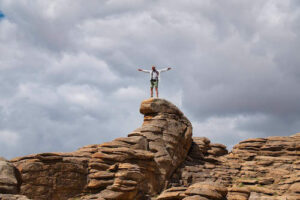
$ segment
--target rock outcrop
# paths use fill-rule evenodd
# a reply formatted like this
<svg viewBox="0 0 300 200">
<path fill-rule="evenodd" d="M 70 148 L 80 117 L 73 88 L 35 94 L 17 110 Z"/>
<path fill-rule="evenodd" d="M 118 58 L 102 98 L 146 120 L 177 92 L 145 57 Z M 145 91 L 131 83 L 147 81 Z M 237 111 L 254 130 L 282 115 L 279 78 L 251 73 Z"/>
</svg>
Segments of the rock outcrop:
<svg viewBox="0 0 300 200">
<path fill-rule="evenodd" d="M 20 177 L 18 172 L 15 167 L 11 163 L 0 157 L 0 194 L 17 194 L 19 191 Z"/>
<path fill-rule="evenodd" d="M 27 196 L 21 195 L 6 194 L 5 194 L 0 194 L 0 199 L 3 200 L 31 200 L 26 197 Z"/>
<path fill-rule="evenodd" d="M 98 145 L 89 145 L 71 153 L 45 153 L 16 158 L 11 161 L 16 167 L 21 175 L 21 179 L 20 194 L 25 195 L 29 198 L 43 200 L 55 199 L 60 200 L 72 198 L 91 199 L 101 199 L 105 200 L 112 199 L 126 200 L 137 199 L 147 199 L 160 193 L 167 185 L 167 181 L 173 173 L 185 159 L 191 145 L 192 139 L 192 126 L 190 122 L 176 106 L 165 100 L 152 98 L 142 102 L 140 111 L 144 116 L 144 121 L 142 126 L 123 138 L 118 138 L 112 141 Z"/>
<path fill-rule="evenodd" d="M 187 200 L 212 200 L 210 199 L 217 200 L 222 200 L 226 199 L 227 192 L 227 188 L 225 186 L 221 185 L 211 182 L 199 182 L 194 184 L 193 184 L 188 187 L 172 187 L 166 190 L 160 195 L 155 199 L 158 200 L 182 200 L 180 199 Z"/>
<path fill-rule="evenodd" d="M 20 194 L 25 195 L 31 199 L 37 199 L 41 200 L 45 199 L 67 199 L 83 192 L 87 183 L 89 155 L 84 152 L 79 151 L 71 153 L 45 153 L 16 158 L 11 161 L 19 171 L 21 175 L 21 179 Z"/>
<path fill-rule="evenodd" d="M 294 199 L 300 199 L 300 133 L 287 137 L 274 137 L 250 139 L 241 142 L 233 148 L 232 152 L 225 157 L 225 163 L 232 169 L 234 165 L 239 171 L 234 178 L 231 184 L 233 188 L 230 188 L 229 197 L 237 196 L 248 196 L 248 199 Z"/>
<path fill-rule="evenodd" d="M 207 137 L 192 137 L 192 125 L 180 110 L 168 101 L 161 99 L 149 99 L 142 102 L 140 112 L 145 116 L 141 127 L 128 134 L 128 137 L 118 138 L 110 142 L 85 146 L 72 153 L 43 153 L 17 158 L 10 161 L 0 158 L 0 200 L 24 200 L 29 199 L 46 200 L 88 200 L 92 199 L 103 200 L 237 200 L 300 200 L 300 133 L 287 137 L 280 137 L 256 138 L 245 140 L 234 146 L 232 151 L 228 152 L 224 145 L 212 143 Z"/>
<path fill-rule="evenodd" d="M 196 183 L 208 182 L 224 186 L 228 189 L 227 200 L 246 200 L 267 199 L 271 200 L 292 199 L 300 199 L 300 133 L 288 137 L 274 137 L 250 139 L 241 142 L 235 146 L 231 152 L 227 154 L 225 147 L 219 144 L 211 144 L 207 138 L 193 138 L 193 143 L 187 158 L 171 177 L 167 191 L 172 188 L 183 187 L 187 188 Z M 171 197 L 175 199 L 182 199 L 184 198 Z"/>
</svg>

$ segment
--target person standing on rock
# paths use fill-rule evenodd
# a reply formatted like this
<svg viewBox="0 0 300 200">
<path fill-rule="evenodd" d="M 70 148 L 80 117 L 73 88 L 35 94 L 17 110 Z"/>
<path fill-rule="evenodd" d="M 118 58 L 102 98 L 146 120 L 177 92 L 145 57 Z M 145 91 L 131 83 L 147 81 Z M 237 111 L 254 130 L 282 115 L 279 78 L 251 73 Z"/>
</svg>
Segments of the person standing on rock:
<svg viewBox="0 0 300 200">
<path fill-rule="evenodd" d="M 152 66 L 152 70 L 148 70 L 138 69 L 138 71 L 145 72 L 145 73 L 149 73 L 150 75 L 150 81 L 151 85 L 150 87 L 151 97 L 153 97 L 153 88 L 155 87 L 156 92 L 156 96 L 158 99 L 158 84 L 160 79 L 160 75 L 162 71 L 163 72 L 171 70 L 170 66 L 169 68 L 168 68 L 157 70 L 155 66 Z"/>
</svg>

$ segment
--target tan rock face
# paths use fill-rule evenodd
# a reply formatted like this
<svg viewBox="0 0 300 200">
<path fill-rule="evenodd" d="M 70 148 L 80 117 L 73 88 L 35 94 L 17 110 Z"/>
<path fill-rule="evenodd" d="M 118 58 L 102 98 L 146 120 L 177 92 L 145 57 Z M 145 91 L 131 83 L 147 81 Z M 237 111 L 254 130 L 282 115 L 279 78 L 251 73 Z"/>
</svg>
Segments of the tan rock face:
<svg viewBox="0 0 300 200">
<path fill-rule="evenodd" d="M 225 162 L 223 158 L 224 155 L 227 155 L 228 152 L 225 146 L 220 144 L 212 144 L 208 138 L 204 137 L 194 137 L 192 145 L 186 160 L 182 164 L 176 171 L 171 178 L 169 182 L 169 187 L 183 186 L 187 187 L 195 183 L 207 181 L 222 184 L 225 186 L 229 186 L 232 178 L 231 174 L 226 174 L 229 169 L 233 174 L 238 173 L 238 169 L 231 169 L 227 166 L 225 166 Z"/>
<path fill-rule="evenodd" d="M 158 194 L 165 186 L 166 182 L 173 172 L 185 159 L 191 144 L 192 128 L 191 124 L 178 108 L 166 100 L 158 99 L 150 99 L 142 102 L 140 110 L 144 117 L 144 121 L 142 126 L 129 134 L 127 138 L 119 138 L 111 142 L 99 145 L 98 150 L 93 154 L 89 164 L 90 173 L 88 177 L 89 181 L 87 186 L 87 190 L 98 193 L 97 197 L 107 199 L 146 199 L 148 195 L 152 196 Z"/>
<path fill-rule="evenodd" d="M 258 199 L 300 199 L 300 148 L 299 149 L 300 140 L 299 133 L 288 137 L 280 137 L 258 138 L 245 140 L 236 145 L 228 155 L 224 146 L 217 144 L 211 144 L 207 138 L 193 138 L 192 146 L 186 160 L 183 163 L 176 171 L 170 179 L 168 187 L 187 187 L 198 182 L 207 182 L 207 181 L 226 186 L 229 191 L 226 199 L 232 200 L 239 199 L 239 200 Z"/>
<path fill-rule="evenodd" d="M 168 179 L 177 168 L 185 159 L 191 145 L 192 127 L 190 122 L 176 106 L 165 100 L 161 99 L 150 99 L 142 102 L 140 110 L 144 117 L 143 125 L 128 135 L 128 137 L 118 138 L 112 141 L 99 145 L 89 145 L 82 148 L 75 152 L 69 153 L 47 153 L 32 155 L 12 160 L 12 161 L 19 171 L 21 175 L 22 183 L 20 189 L 20 193 L 32 199 L 45 200 L 79 199 L 101 199 L 105 200 L 112 199 L 118 200 L 144 199 L 159 194 L 166 185 Z"/>
<path fill-rule="evenodd" d="M 201 182 L 199 183 L 195 183 L 188 187 L 173 187 L 164 191 L 164 192 L 155 199 L 160 200 L 177 200 L 175 199 L 182 200 L 180 199 L 191 200 L 196 199 L 203 200 L 207 199 L 208 200 L 222 200 L 226 198 L 227 192 L 227 188 L 222 185 L 216 184 L 217 183 L 205 182 Z"/>
<path fill-rule="evenodd" d="M 79 153 L 70 154 L 48 153 L 33 155 L 21 158 L 17 158 L 13 160 L 15 165 L 21 174 L 22 183 L 20 189 L 20 193 L 30 198 L 35 199 L 66 199 L 82 192 L 87 182 L 88 167 L 87 162 L 88 162 L 88 158 L 80 155 Z"/>
<path fill-rule="evenodd" d="M 0 194 L 0 199 L 3 200 L 31 200 L 26 197 L 27 196 L 21 195 L 6 194 L 5 194 Z"/>
<path fill-rule="evenodd" d="M 9 162 L 8 162 L 4 158 L 0 159 L 0 193 L 7 194 L 17 194 L 19 191 L 20 179 L 19 174 L 16 168 Z"/>
<path fill-rule="evenodd" d="M 19 193 L 19 195 L 5 194 L 0 195 L 0 199 L 24 200 L 28 198 L 40 200 L 88 200 L 92 199 L 105 200 L 219 200 L 281 200 L 285 199 L 294 200 L 300 200 L 300 133 L 287 137 L 280 137 L 256 138 L 245 140 L 234 146 L 233 150 L 229 153 L 224 145 L 211 143 L 207 137 L 192 137 L 192 126 L 190 122 L 176 106 L 163 99 L 149 99 L 142 102 L 140 112 L 145 116 L 142 126 L 129 134 L 128 137 L 118 138 L 110 142 L 85 146 L 74 152 L 68 153 L 44 153 L 17 158 L 8 162 L 0 158 L 0 193 Z"/>
</svg>

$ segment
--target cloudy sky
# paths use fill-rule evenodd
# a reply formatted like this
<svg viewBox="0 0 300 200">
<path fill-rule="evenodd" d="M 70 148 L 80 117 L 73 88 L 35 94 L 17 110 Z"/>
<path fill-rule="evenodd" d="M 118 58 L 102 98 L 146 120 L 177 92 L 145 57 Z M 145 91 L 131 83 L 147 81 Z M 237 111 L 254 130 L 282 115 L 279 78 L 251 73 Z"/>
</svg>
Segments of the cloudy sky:
<svg viewBox="0 0 300 200">
<path fill-rule="evenodd" d="M 300 131 L 300 0 L 253 0 L 249 1 L 231 0 L 222 1 L 212 0 L 88 0 L 0 0 L 0 155 L 8 158 L 41 152 L 72 151 L 84 145 L 100 143 L 124 136 L 141 125 L 143 119 L 139 111 L 140 102 L 149 97 L 149 75 L 137 71 L 137 68 L 150 69 L 151 65 L 155 65 L 159 68 L 172 67 L 173 70 L 163 73 L 160 85 L 160 96 L 175 103 L 192 122 L 194 127 L 194 136 L 207 136 L 212 142 L 226 144 L 229 149 L 235 144 L 242 140 L 253 137 L 265 137 L 275 135 L 290 135 Z"/>
</svg>

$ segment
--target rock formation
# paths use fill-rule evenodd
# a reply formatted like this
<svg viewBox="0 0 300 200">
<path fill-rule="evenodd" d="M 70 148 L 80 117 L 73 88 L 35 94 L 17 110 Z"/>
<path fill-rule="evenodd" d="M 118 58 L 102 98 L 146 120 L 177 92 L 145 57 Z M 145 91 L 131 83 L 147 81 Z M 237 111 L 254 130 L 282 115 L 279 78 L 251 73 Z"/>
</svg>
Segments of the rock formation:
<svg viewBox="0 0 300 200">
<path fill-rule="evenodd" d="M 19 191 L 20 177 L 18 173 L 18 172 L 14 166 L 3 158 L 0 157 L 0 193 L 5 194 L 17 194 Z"/>
<path fill-rule="evenodd" d="M 75 152 L 67 153 L 45 153 L 27 156 L 11 160 L 18 170 L 21 176 L 20 194 L 25 195 L 30 198 L 39 200 L 79 198 L 84 199 L 118 199 L 122 200 L 129 199 L 147 199 L 160 193 L 167 186 L 167 181 L 173 173 L 185 159 L 190 148 L 192 140 L 192 127 L 190 122 L 176 106 L 165 100 L 164 99 L 151 99 L 143 101 L 140 108 L 140 112 L 144 115 L 144 121 L 142 126 L 123 138 L 118 138 L 112 141 L 99 145 L 89 145 L 81 148 Z"/>
<path fill-rule="evenodd" d="M 144 116 L 144 122 L 142 126 L 129 134 L 127 138 L 119 138 L 111 142 L 96 146 L 89 146 L 86 151 L 90 151 L 92 154 L 89 163 L 89 170 L 87 190 L 98 193 L 98 194 L 86 197 L 84 199 L 100 197 L 104 199 L 146 199 L 159 193 L 166 186 L 166 182 L 176 169 L 185 159 L 191 144 L 192 128 L 191 124 L 188 120 L 178 108 L 165 100 L 157 99 L 150 99 L 142 102 L 140 111 Z"/>
<path fill-rule="evenodd" d="M 128 134 L 128 137 L 118 138 L 110 142 L 85 146 L 72 153 L 42 153 L 18 158 L 8 161 L 0 158 L 0 200 L 24 200 L 29 199 L 46 200 L 86 200 L 90 199 L 107 200 L 234 200 L 256 200 L 260 199 L 273 200 L 279 200 L 283 199 L 294 200 L 300 200 L 300 134 L 296 134 L 289 137 L 274 137 L 250 139 L 240 142 L 229 153 L 224 145 L 211 143 L 207 137 L 192 137 L 192 126 L 190 122 L 178 108 L 166 100 L 152 98 L 142 102 L 140 111 L 144 116 L 144 121 L 141 127 Z"/>
<path fill-rule="evenodd" d="M 188 188 L 195 184 L 200 183 L 214 183 L 214 186 L 222 186 L 226 187 L 228 191 L 226 200 L 256 200 L 260 199 L 271 200 L 280 200 L 284 199 L 293 200 L 300 200 L 300 133 L 287 137 L 274 137 L 250 139 L 241 142 L 235 146 L 231 152 L 227 154 L 225 147 L 219 144 L 211 144 L 207 138 L 193 138 L 193 143 L 186 159 L 173 175 L 170 180 L 168 187 L 171 188 L 167 190 L 157 199 L 161 200 L 170 199 L 183 199 L 185 198 L 170 197 L 171 195 L 169 191 L 173 188 L 182 187 L 180 196 L 186 197 Z M 208 196 L 204 190 L 199 196 L 211 199 L 224 199 L 219 194 L 219 198 Z M 217 190 L 215 190 L 215 195 L 217 195 Z M 168 199 L 163 197 L 168 195 Z"/>
</svg>

